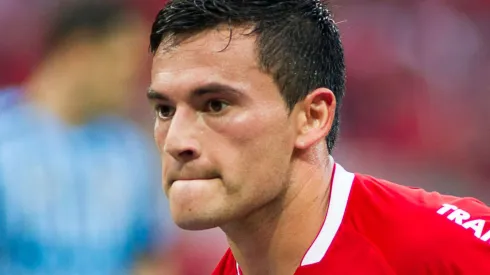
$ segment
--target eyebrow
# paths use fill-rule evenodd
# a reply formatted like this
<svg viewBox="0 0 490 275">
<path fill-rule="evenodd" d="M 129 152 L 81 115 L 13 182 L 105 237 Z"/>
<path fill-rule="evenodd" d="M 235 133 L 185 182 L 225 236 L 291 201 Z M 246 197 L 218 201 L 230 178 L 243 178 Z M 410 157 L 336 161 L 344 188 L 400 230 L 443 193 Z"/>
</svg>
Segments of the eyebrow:
<svg viewBox="0 0 490 275">
<path fill-rule="evenodd" d="M 233 94 L 237 96 L 243 95 L 243 92 L 231 86 L 222 83 L 212 82 L 199 87 L 193 90 L 190 97 L 199 97 L 203 96 L 207 94 Z M 149 100 L 171 101 L 169 97 L 166 95 L 151 88 L 148 89 L 147 96 Z"/>
<path fill-rule="evenodd" d="M 147 92 L 147 98 L 150 100 L 156 100 L 169 101 L 169 98 L 165 95 L 154 90 L 150 87 Z"/>
</svg>

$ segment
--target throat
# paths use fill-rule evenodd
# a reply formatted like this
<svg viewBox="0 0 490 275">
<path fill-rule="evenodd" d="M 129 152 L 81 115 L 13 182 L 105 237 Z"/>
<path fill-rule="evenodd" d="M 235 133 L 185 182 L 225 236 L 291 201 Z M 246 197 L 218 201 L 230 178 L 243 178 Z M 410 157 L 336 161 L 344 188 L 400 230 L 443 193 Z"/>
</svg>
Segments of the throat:
<svg viewBox="0 0 490 275">
<path fill-rule="evenodd" d="M 227 236 L 230 247 L 244 275 L 293 275 L 301 263 L 302 259 L 320 231 L 325 220 L 329 201 L 330 179 L 317 178 L 314 182 L 304 182 L 299 186 L 288 191 L 282 199 L 273 202 L 254 213 L 245 219 L 235 224 L 222 227 Z"/>
</svg>

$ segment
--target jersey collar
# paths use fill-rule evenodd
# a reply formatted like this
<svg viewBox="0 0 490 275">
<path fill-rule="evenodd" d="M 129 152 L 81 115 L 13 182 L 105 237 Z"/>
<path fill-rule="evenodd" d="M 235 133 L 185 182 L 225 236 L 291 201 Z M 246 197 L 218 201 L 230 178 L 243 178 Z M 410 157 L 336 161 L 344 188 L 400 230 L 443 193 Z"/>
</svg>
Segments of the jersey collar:
<svg viewBox="0 0 490 275">
<path fill-rule="evenodd" d="M 345 212 L 351 188 L 352 188 L 354 178 L 354 174 L 346 171 L 343 167 L 336 163 L 335 162 L 331 183 L 332 181 L 330 200 L 325 220 L 316 238 L 306 253 L 300 265 L 304 266 L 318 263 L 323 259 L 333 240 L 342 222 Z M 329 161 L 334 162 L 333 158 L 331 156 Z"/>
<path fill-rule="evenodd" d="M 334 162 L 334 160 L 330 155 L 330 162 L 335 164 L 332 172 L 330 201 L 325 220 L 316 238 L 302 259 L 301 266 L 304 266 L 318 263 L 323 259 L 333 240 L 339 228 L 344 216 L 350 192 L 355 175 L 352 173 L 348 172 L 340 165 Z M 237 274 L 242 275 L 239 265 L 236 263 Z"/>
</svg>

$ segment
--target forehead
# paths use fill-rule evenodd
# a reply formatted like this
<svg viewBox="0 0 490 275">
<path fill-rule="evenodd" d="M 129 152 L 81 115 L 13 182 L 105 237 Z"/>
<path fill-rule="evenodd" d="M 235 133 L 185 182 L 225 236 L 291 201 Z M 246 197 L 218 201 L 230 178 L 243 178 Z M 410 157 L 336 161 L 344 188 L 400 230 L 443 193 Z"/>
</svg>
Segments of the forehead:
<svg viewBox="0 0 490 275">
<path fill-rule="evenodd" d="M 152 66 L 152 89 L 159 91 L 164 90 L 182 88 L 196 88 L 194 86 L 211 82 L 220 82 L 226 84 L 230 84 L 246 86 L 255 85 L 263 85 L 272 83 L 272 78 L 258 67 L 256 48 L 256 36 L 243 34 L 248 33 L 246 28 L 233 28 L 231 40 L 229 30 L 225 28 L 208 30 L 195 35 L 183 41 L 173 48 L 167 49 L 165 44 L 161 45 L 154 56 Z M 251 87 L 240 87 L 245 89 Z"/>
</svg>

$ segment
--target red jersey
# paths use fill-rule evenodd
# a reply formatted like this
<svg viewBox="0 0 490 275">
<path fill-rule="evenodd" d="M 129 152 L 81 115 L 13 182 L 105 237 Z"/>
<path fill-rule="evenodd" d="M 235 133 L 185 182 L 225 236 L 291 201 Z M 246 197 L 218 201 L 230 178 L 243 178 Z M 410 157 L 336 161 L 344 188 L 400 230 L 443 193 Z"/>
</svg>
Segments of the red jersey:
<svg viewBox="0 0 490 275">
<path fill-rule="evenodd" d="M 457 274 L 480 275 L 490 275 L 490 208 L 476 199 L 448 196 L 433 192 L 429 193 L 419 188 L 406 187 L 364 175 L 349 173 L 337 163 L 334 168 L 329 206 L 324 223 L 316 238 L 309 248 L 294 275 L 354 274 L 453 275 Z M 230 250 L 228 250 L 212 275 L 243 275 Z"/>
</svg>

